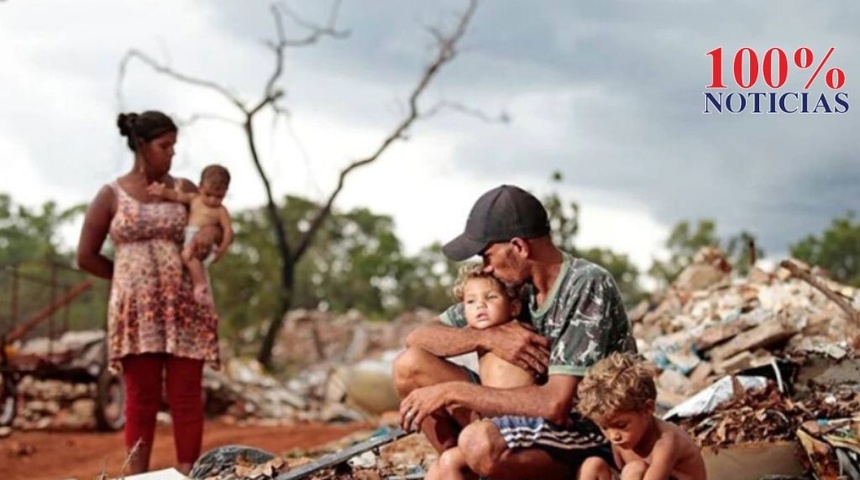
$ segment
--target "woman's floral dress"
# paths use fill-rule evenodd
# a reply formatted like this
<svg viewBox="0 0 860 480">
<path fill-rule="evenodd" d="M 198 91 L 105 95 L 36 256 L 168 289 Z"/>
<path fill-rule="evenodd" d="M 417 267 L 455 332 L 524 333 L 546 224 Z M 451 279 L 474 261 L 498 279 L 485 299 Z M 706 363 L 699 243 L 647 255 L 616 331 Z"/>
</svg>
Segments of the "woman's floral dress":
<svg viewBox="0 0 860 480">
<path fill-rule="evenodd" d="M 163 201 L 144 203 L 135 199 L 122 189 L 116 181 L 111 186 L 116 196 L 117 208 L 109 229 L 109 236 L 115 250 L 113 275 L 108 311 L 109 360 L 113 369 L 119 370 L 119 361 L 123 356 L 146 353 L 167 353 L 177 356 L 203 360 L 216 368 L 220 365 L 217 334 L 218 318 L 215 308 L 196 303 L 193 298 L 191 280 L 181 260 L 180 253 L 187 217 L 186 207 L 182 204 Z"/>
</svg>

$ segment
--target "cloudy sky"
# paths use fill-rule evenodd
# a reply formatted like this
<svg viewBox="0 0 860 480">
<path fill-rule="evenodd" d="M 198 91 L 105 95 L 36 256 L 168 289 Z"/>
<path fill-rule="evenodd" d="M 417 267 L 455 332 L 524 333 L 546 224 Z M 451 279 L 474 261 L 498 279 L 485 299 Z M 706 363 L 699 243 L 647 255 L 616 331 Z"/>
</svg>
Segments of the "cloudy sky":
<svg viewBox="0 0 860 480">
<path fill-rule="evenodd" d="M 671 225 L 682 219 L 714 218 L 723 236 L 745 229 L 756 234 L 769 254 L 780 255 L 796 239 L 820 231 L 836 216 L 858 207 L 860 178 L 858 143 L 860 97 L 853 97 L 860 73 L 860 2 L 844 0 L 811 3 L 798 1 L 686 0 L 593 2 L 492 0 L 481 3 L 457 58 L 432 85 L 424 105 L 448 100 L 491 115 L 507 112 L 510 123 L 489 123 L 459 112 L 444 112 L 415 126 L 408 141 L 395 145 L 377 162 L 352 176 L 337 205 L 343 209 L 361 205 L 394 216 L 399 234 L 411 251 L 435 240 L 447 240 L 460 232 L 473 200 L 499 183 L 515 183 L 539 193 L 549 191 L 551 171 L 563 172 L 562 196 L 581 204 L 581 246 L 604 245 L 627 253 L 643 267 L 658 253 Z M 137 48 L 185 73 L 221 82 L 249 101 L 259 94 L 271 67 L 271 55 L 261 42 L 275 35 L 268 1 L 127 0 L 5 0 L 0 7 L 0 163 L 0 190 L 31 206 L 52 199 L 66 205 L 90 200 L 100 185 L 128 171 L 132 160 L 114 125 L 117 112 L 160 109 L 182 120 L 198 112 L 231 117 L 231 106 L 217 96 L 156 75 L 140 62 L 131 64 L 121 85 L 118 66 L 127 49 Z M 450 25 L 466 1 L 344 0 L 337 23 L 350 37 L 290 51 L 283 86 L 292 121 L 271 128 L 270 118 L 261 120 L 261 151 L 276 192 L 323 198 L 334 186 L 339 168 L 370 153 L 401 118 L 404 100 L 434 50 L 426 25 Z M 746 45 L 757 50 L 811 48 L 819 61 L 830 47 L 836 48 L 825 69 L 837 66 L 845 71 L 850 112 L 839 115 L 703 114 L 705 86 L 711 81 L 708 51 L 723 46 L 727 93 L 734 92 L 730 63 L 735 50 Z M 235 180 L 226 203 L 232 210 L 261 204 L 265 198 L 239 129 L 213 120 L 183 127 L 174 172 L 195 179 L 201 166 L 217 161 L 232 168 Z M 324 22 L 331 2 L 306 0 L 287 4 L 307 19 Z M 780 92 L 800 92 L 811 71 L 792 68 Z M 823 73 L 808 91 L 814 97 L 834 94 L 824 86 Z M 305 34 L 298 24 L 286 23 L 291 38 Z M 751 91 L 772 91 L 761 84 Z"/>
</svg>

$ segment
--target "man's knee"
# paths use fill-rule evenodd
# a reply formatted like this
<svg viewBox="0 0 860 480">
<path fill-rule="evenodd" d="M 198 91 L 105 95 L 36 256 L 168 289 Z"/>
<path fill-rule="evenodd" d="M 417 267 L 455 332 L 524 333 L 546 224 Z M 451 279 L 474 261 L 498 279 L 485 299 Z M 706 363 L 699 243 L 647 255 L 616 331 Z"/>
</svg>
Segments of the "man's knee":
<svg viewBox="0 0 860 480">
<path fill-rule="evenodd" d="M 458 445 L 470 469 L 479 475 L 491 477 L 496 476 L 503 453 L 507 450 L 507 446 L 497 427 L 490 421 L 484 420 L 472 423 L 465 427 L 458 438 Z"/>
<path fill-rule="evenodd" d="M 425 370 L 437 358 L 422 348 L 414 347 L 409 347 L 398 355 L 393 362 L 393 374 L 395 386 L 400 396 L 404 397 L 417 388 L 422 387 L 421 378 L 426 374 Z"/>
<path fill-rule="evenodd" d="M 465 463 L 462 452 L 457 446 L 446 450 L 439 456 L 438 462 L 441 469 L 447 472 L 458 471 L 466 466 Z"/>
</svg>

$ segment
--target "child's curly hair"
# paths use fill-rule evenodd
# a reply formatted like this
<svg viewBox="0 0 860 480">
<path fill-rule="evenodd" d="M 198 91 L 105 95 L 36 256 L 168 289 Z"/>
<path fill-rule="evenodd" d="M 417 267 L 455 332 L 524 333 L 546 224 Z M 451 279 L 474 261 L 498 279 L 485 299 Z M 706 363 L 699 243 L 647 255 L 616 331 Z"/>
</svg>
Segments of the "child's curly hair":
<svg viewBox="0 0 860 480">
<path fill-rule="evenodd" d="M 484 267 L 481 263 L 475 262 L 469 262 L 460 267 L 456 281 L 452 291 L 452 295 L 457 302 L 462 302 L 464 299 L 464 289 L 467 282 L 473 279 L 487 279 L 494 283 L 511 299 L 519 299 L 521 290 L 512 288 L 506 286 L 492 275 L 483 271 Z"/>
<path fill-rule="evenodd" d="M 594 420 L 603 418 L 621 412 L 645 411 L 647 401 L 656 399 L 655 371 L 652 365 L 645 363 L 640 356 L 629 353 L 613 353 L 593 365 L 578 387 L 578 410 L 585 416 Z"/>
</svg>

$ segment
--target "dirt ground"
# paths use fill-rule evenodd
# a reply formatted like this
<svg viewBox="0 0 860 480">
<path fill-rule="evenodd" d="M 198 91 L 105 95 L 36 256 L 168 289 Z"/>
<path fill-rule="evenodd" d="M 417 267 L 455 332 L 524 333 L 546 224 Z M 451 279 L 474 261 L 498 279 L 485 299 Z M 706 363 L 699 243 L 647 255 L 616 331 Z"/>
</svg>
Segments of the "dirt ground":
<svg viewBox="0 0 860 480">
<path fill-rule="evenodd" d="M 0 480 L 94 480 L 101 472 L 106 471 L 110 477 L 118 476 L 125 458 L 122 432 L 104 433 L 73 431 L 14 431 L 10 437 L 0 439 Z M 275 453 L 281 453 L 295 449 L 310 449 L 369 427 L 361 424 L 340 425 L 256 426 L 243 427 L 211 421 L 205 425 L 203 452 L 220 445 L 241 444 L 255 447 Z M 175 457 L 172 434 L 169 426 L 158 425 L 150 469 L 155 470 L 174 466 Z"/>
</svg>

